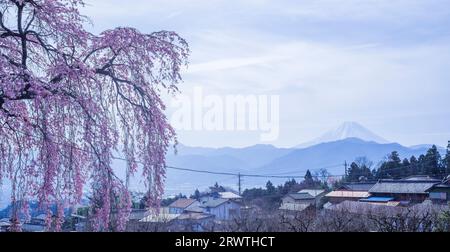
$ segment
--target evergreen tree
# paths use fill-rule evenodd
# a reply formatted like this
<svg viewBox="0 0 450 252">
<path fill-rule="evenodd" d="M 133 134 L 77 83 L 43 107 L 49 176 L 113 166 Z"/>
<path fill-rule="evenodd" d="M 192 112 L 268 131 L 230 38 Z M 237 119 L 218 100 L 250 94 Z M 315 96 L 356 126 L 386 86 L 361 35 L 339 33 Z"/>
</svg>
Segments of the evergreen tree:
<svg viewBox="0 0 450 252">
<path fill-rule="evenodd" d="M 418 168 L 419 174 L 423 175 L 426 174 L 427 174 L 427 167 L 425 165 L 426 161 L 425 154 L 424 156 L 423 154 L 419 156 L 418 163 Z"/>
<path fill-rule="evenodd" d="M 295 179 L 291 179 L 291 180 L 286 181 L 284 185 L 280 188 L 279 188 L 282 195 L 284 195 L 288 193 L 294 192 L 295 191 L 295 187 L 298 185 Z"/>
<path fill-rule="evenodd" d="M 399 167 L 401 162 L 400 156 L 399 155 L 397 151 L 393 151 L 390 155 L 389 157 L 389 161 L 392 162 L 393 165 Z"/>
<path fill-rule="evenodd" d="M 307 171 L 304 178 L 304 183 L 308 186 L 310 186 L 314 184 L 314 180 L 310 171 L 308 169 Z"/>
<path fill-rule="evenodd" d="M 269 194 L 270 195 L 275 193 L 276 192 L 276 188 L 274 186 L 271 181 L 268 181 L 266 184 L 266 190 L 267 194 Z"/>
<path fill-rule="evenodd" d="M 406 158 L 402 160 L 402 167 L 405 169 L 401 169 L 401 175 L 402 177 L 406 177 L 412 175 L 413 175 L 411 171 L 411 165 L 410 161 Z"/>
<path fill-rule="evenodd" d="M 433 176 L 442 175 L 443 171 L 442 172 L 441 161 L 441 156 L 438 150 L 437 149 L 436 145 L 433 145 L 427 152 L 425 156 L 424 163 L 424 170 L 426 175 L 431 175 Z"/>
<path fill-rule="evenodd" d="M 446 174 L 447 176 L 450 175 L 450 141 L 448 141 L 448 143 L 446 155 L 444 165 L 445 163 L 446 169 Z"/>
<path fill-rule="evenodd" d="M 198 200 L 200 199 L 201 195 L 200 191 L 197 189 L 196 189 L 194 193 L 191 197 L 192 198 Z"/>
<path fill-rule="evenodd" d="M 361 176 L 362 176 L 360 167 L 354 162 L 352 162 L 348 171 L 347 180 L 349 182 L 358 182 Z"/>
<path fill-rule="evenodd" d="M 410 165 L 409 171 L 410 175 L 415 175 L 419 174 L 418 160 L 417 159 L 415 156 L 412 156 L 409 161 Z"/>
<path fill-rule="evenodd" d="M 393 151 L 388 157 L 387 161 L 383 162 L 379 169 L 379 172 L 378 177 L 381 178 L 401 178 L 404 172 L 404 170 L 401 164 L 401 160 L 397 151 Z"/>
<path fill-rule="evenodd" d="M 365 177 L 363 178 L 366 179 L 372 180 L 374 177 L 372 172 L 371 169 L 373 165 L 373 162 L 368 159 L 367 157 L 363 156 L 364 157 L 359 157 L 355 159 L 356 164 L 359 166 L 360 170 L 361 177 Z"/>
</svg>

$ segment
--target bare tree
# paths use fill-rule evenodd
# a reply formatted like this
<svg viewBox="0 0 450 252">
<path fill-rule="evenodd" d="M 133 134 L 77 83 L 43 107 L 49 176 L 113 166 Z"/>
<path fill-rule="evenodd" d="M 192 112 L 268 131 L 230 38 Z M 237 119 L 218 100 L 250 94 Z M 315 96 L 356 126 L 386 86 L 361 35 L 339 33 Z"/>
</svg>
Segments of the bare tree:
<svg viewBox="0 0 450 252">
<path fill-rule="evenodd" d="M 283 230 L 293 232 L 303 232 L 314 231 L 316 221 L 317 217 L 317 210 L 313 207 L 309 207 L 302 211 L 288 211 L 290 212 L 284 211 L 280 212 L 279 216 L 280 220 L 280 225 Z"/>
</svg>

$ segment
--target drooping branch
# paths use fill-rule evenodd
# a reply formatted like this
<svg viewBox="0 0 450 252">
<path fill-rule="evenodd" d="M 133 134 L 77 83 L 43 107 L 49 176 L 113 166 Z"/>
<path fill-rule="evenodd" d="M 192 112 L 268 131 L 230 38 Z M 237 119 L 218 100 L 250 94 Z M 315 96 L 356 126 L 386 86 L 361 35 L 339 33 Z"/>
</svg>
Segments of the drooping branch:
<svg viewBox="0 0 450 252">
<path fill-rule="evenodd" d="M 148 34 L 143 34 L 132 28 L 116 28 L 94 36 L 83 28 L 84 18 L 77 9 L 84 4 L 79 0 L 1 0 L 0 21 L 0 154 L 0 179 L 7 176 L 14 183 L 12 199 L 14 207 L 30 200 L 38 200 L 42 207 L 49 209 L 52 205 L 57 206 L 57 217 L 62 218 L 62 209 L 81 200 L 85 184 L 91 183 L 91 211 L 96 229 L 105 231 L 125 228 L 130 204 L 127 188 L 112 168 L 112 152 L 121 146 L 129 166 L 128 173 L 135 173 L 139 162 L 147 182 L 149 204 L 154 204 L 162 194 L 165 169 L 165 153 L 175 134 L 164 114 L 164 105 L 159 96 L 159 90 L 164 89 L 174 92 L 181 79 L 181 67 L 186 64 L 189 52 L 187 43 L 175 33 L 165 31 Z M 61 229 L 61 222 L 57 221 L 55 226 L 48 225 L 49 229 Z M 19 191 L 22 185 L 28 189 Z"/>
</svg>

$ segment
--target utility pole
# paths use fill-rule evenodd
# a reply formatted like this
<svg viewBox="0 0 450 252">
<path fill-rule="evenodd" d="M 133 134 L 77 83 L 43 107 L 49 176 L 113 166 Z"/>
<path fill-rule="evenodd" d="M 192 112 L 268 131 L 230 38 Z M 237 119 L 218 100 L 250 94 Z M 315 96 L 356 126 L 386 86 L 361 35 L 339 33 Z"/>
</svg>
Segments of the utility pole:
<svg viewBox="0 0 450 252">
<path fill-rule="evenodd" d="M 348 176 L 347 171 L 347 163 L 345 160 L 344 164 L 345 168 L 345 177 L 347 177 Z"/>
<path fill-rule="evenodd" d="M 238 173 L 238 187 L 239 195 L 241 195 L 241 175 L 242 174 Z"/>
</svg>

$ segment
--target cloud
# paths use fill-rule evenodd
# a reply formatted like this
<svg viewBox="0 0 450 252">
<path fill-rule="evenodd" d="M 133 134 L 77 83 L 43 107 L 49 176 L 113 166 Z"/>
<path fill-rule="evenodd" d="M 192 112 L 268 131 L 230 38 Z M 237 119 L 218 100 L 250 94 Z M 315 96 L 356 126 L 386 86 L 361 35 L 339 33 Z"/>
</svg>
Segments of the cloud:
<svg viewBox="0 0 450 252">
<path fill-rule="evenodd" d="M 183 93 L 189 94 L 194 86 L 202 86 L 207 94 L 279 94 L 281 101 L 281 137 L 275 144 L 286 146 L 295 145 L 334 126 L 339 121 L 358 121 L 387 138 L 407 144 L 430 142 L 438 137 L 425 141 L 423 121 L 430 125 L 438 124 L 450 128 L 450 119 L 437 119 L 446 115 L 450 102 L 446 97 L 450 90 L 448 83 L 450 76 L 450 34 L 448 30 L 450 23 L 450 11 L 447 0 L 417 0 L 301 0 L 260 1 L 216 0 L 207 1 L 193 0 L 137 0 L 130 4 L 115 0 L 90 0 L 86 14 L 93 16 L 97 31 L 107 27 L 132 25 L 145 32 L 163 29 L 174 30 L 187 39 L 191 48 L 190 66 L 183 74 L 184 82 L 180 87 Z M 204 132 L 189 132 L 179 136 L 181 142 L 197 145 L 212 145 L 211 136 Z M 250 135 L 233 140 L 227 136 L 213 136 L 221 140 L 217 145 L 248 145 L 257 142 Z M 407 125 L 422 125 L 411 129 L 407 136 L 398 133 Z M 445 132 L 441 129 L 428 126 L 430 131 Z M 431 112 L 436 113 L 436 117 L 424 117 Z"/>
</svg>

